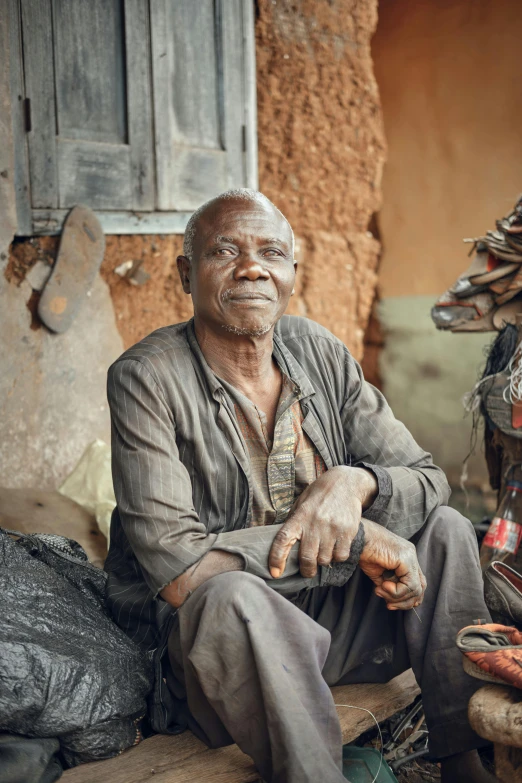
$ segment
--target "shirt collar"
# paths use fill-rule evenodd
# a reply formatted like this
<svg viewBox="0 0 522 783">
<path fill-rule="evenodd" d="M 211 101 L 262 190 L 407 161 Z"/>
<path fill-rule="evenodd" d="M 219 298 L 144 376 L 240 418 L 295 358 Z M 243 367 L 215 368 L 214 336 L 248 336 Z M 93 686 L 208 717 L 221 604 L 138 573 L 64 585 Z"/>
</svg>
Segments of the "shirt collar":
<svg viewBox="0 0 522 783">
<path fill-rule="evenodd" d="M 295 358 L 286 347 L 281 337 L 274 330 L 273 341 L 273 355 L 279 366 L 297 386 L 299 391 L 299 399 L 303 399 L 316 393 L 308 377 L 304 372 Z M 193 317 L 187 323 L 186 333 L 188 342 L 192 352 L 199 362 L 213 396 L 222 394 L 225 390 L 221 382 L 207 363 L 196 337 Z"/>
</svg>

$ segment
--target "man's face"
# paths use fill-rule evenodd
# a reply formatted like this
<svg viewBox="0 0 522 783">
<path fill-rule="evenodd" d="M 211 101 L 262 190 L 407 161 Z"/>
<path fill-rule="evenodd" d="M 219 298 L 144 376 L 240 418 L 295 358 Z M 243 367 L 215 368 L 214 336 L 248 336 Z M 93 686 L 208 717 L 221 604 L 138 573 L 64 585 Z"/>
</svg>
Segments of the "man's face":
<svg viewBox="0 0 522 783">
<path fill-rule="evenodd" d="M 286 220 L 269 205 L 237 199 L 218 201 L 207 209 L 199 219 L 194 240 L 192 262 L 183 257 L 178 258 L 178 267 L 185 292 L 191 293 L 196 319 L 214 329 L 218 327 L 239 335 L 258 336 L 268 332 L 284 312 L 292 292 L 295 278 L 295 263 L 293 258 L 291 230 Z"/>
</svg>

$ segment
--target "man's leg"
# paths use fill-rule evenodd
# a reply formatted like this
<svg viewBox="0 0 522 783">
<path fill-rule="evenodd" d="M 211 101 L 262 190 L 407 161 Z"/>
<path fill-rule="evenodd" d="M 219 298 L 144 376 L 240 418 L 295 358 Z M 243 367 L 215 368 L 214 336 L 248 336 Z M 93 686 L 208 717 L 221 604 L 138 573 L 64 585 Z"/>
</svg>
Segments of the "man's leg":
<svg viewBox="0 0 522 783">
<path fill-rule="evenodd" d="M 430 747 L 435 758 L 442 758 L 488 744 L 471 729 L 467 716 L 469 699 L 483 683 L 469 676 L 463 671 L 462 656 L 455 643 L 456 634 L 463 627 L 478 619 L 491 621 L 484 600 L 482 574 L 479 561 L 476 536 L 471 523 L 456 511 L 447 507 L 441 507 L 432 513 L 415 543 L 419 561 L 428 583 L 423 603 L 417 610 L 422 621 L 422 627 L 413 613 L 406 613 L 404 624 L 410 658 L 415 673 L 423 692 L 423 701 L 430 731 Z"/>
<path fill-rule="evenodd" d="M 467 717 L 469 699 L 484 683 L 463 673 L 462 656 L 455 643 L 456 632 L 476 619 L 491 620 L 484 601 L 483 584 L 475 532 L 470 522 L 453 509 L 443 506 L 432 513 L 423 529 L 415 542 L 419 561 L 428 581 L 424 602 L 418 611 L 424 625 L 428 627 L 423 637 L 415 627 L 415 617 L 408 613 L 404 624 L 412 666 L 423 692 L 423 699 L 430 735 L 430 749 L 433 755 L 441 760 L 442 783 L 456 781 L 489 781 L 494 779 L 483 769 L 475 749 L 488 744 L 472 730 Z"/>
<path fill-rule="evenodd" d="M 179 681 L 182 676 L 192 721 L 191 728 L 212 748 L 235 742 L 251 757 L 263 778 L 271 783 L 305 783 L 320 780 L 326 783 L 342 783 L 341 762 L 341 733 L 332 697 L 321 673 L 329 649 L 330 635 L 287 600 L 273 591 L 259 578 L 240 572 L 231 572 L 214 577 L 196 590 L 179 611 L 179 630 L 174 631 L 169 642 L 169 653 L 173 672 Z"/>
<path fill-rule="evenodd" d="M 478 557 L 476 537 L 470 522 L 453 509 L 442 507 L 432 513 L 425 525 L 415 538 L 419 562 L 427 580 L 427 588 L 423 604 L 414 612 L 388 611 L 383 600 L 373 595 L 373 583 L 358 570 L 344 588 L 315 589 L 303 598 L 302 609 L 332 634 L 332 642 L 323 674 L 329 685 L 359 682 L 384 682 L 411 666 L 422 690 L 424 708 L 430 735 L 430 751 L 433 757 L 440 760 L 478 748 L 486 744 L 470 727 L 467 717 L 469 697 L 483 684 L 463 672 L 461 654 L 455 644 L 457 631 L 479 618 L 489 619 L 489 615 L 484 602 L 482 577 Z"/>
</svg>

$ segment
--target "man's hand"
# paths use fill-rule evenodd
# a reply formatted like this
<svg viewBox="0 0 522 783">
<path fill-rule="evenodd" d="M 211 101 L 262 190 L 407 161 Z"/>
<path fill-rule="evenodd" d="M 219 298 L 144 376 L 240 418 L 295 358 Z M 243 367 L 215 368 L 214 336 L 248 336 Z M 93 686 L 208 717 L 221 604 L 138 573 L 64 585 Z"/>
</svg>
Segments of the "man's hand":
<svg viewBox="0 0 522 783">
<path fill-rule="evenodd" d="M 268 564 L 272 578 L 278 578 L 283 575 L 289 553 L 296 541 L 300 541 L 299 553 L 300 571 L 303 576 L 309 578 L 315 576 L 318 566 L 328 566 L 332 562 L 341 562 L 348 559 L 351 545 L 360 524 L 363 509 L 370 505 L 378 491 L 376 479 L 371 472 L 365 469 L 340 466 L 328 470 L 303 491 L 286 521 L 274 539 L 270 552 Z"/>
<path fill-rule="evenodd" d="M 365 545 L 359 561 L 359 568 L 372 579 L 376 586 L 375 593 L 386 601 L 389 610 L 406 610 L 421 605 L 426 587 L 426 580 L 419 565 L 415 548 L 413 544 L 378 525 L 368 520 L 363 520 L 365 531 Z M 395 575 L 394 580 L 385 577 L 387 571 L 393 571 Z"/>
</svg>

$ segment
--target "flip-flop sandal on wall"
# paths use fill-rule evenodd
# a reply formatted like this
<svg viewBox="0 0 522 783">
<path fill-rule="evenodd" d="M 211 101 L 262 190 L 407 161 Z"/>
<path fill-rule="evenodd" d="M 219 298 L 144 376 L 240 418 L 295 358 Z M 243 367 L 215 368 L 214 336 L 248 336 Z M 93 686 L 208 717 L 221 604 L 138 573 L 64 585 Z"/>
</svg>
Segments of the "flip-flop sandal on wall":
<svg viewBox="0 0 522 783">
<path fill-rule="evenodd" d="M 64 223 L 57 257 L 50 277 L 41 295 L 38 306 L 38 314 L 43 323 L 54 333 L 63 333 L 70 327 L 93 284 L 102 262 L 105 248 L 105 238 L 99 220 L 89 208 L 79 205 L 71 210 Z"/>
</svg>

